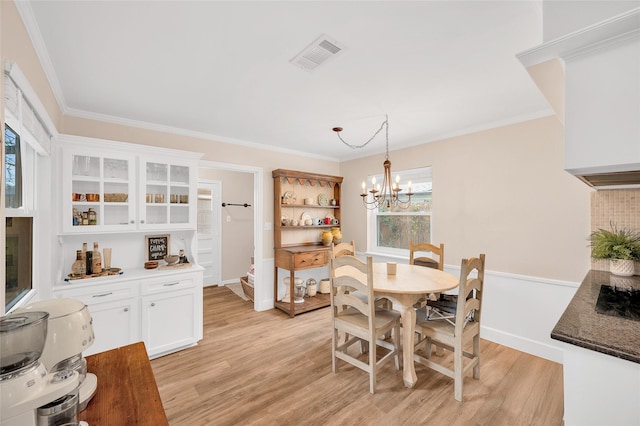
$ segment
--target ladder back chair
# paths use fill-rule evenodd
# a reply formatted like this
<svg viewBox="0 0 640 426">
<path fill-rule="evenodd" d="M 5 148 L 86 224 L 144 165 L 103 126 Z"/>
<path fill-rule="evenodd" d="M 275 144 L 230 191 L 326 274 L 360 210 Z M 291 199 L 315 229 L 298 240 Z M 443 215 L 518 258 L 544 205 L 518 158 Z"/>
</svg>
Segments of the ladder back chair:
<svg viewBox="0 0 640 426">
<path fill-rule="evenodd" d="M 399 371 L 400 336 L 400 314 L 394 311 L 381 308 L 375 306 L 373 286 L 373 263 L 371 257 L 367 257 L 366 263 L 354 256 L 346 255 L 330 259 L 331 280 L 332 338 L 332 370 L 335 374 L 338 369 L 338 360 L 342 360 L 369 373 L 370 379 L 370 393 L 375 393 L 376 375 L 378 368 L 392 357 L 395 359 L 395 368 Z M 349 354 L 349 349 L 353 344 L 367 342 L 368 348 L 367 362 L 359 360 L 353 348 Z M 378 346 L 385 348 L 388 352 L 377 361 L 377 350 Z M 344 332 L 347 336 L 346 342 L 340 342 L 339 332 Z M 390 342 L 383 340 L 382 336 L 391 332 L 392 337 Z M 359 293 L 364 297 L 354 295 L 355 291 Z"/>
<path fill-rule="evenodd" d="M 485 266 L 485 255 L 481 253 L 478 258 L 463 259 L 461 267 L 459 289 L 456 308 L 455 319 L 453 323 L 441 320 L 434 321 L 427 318 L 427 307 L 420 308 L 416 313 L 416 331 L 420 336 L 414 348 L 414 361 L 422 364 L 454 379 L 454 395 L 456 400 L 462 401 L 463 376 L 473 368 L 473 377 L 479 380 L 480 360 L 480 326 Z M 453 352 L 454 363 L 451 369 L 431 359 L 431 344 Z M 471 343 L 471 353 L 464 350 Z M 424 356 L 419 353 L 420 347 L 424 347 Z M 465 358 L 470 359 L 465 363 Z"/>
<path fill-rule="evenodd" d="M 444 262 L 444 243 L 438 246 L 428 243 L 416 243 L 410 242 L 410 253 L 409 264 L 423 266 L 431 267 L 435 269 L 443 270 Z M 425 253 L 427 252 L 432 254 L 432 256 L 419 256 L 420 253 Z M 437 260 L 433 258 L 433 255 L 439 256 Z"/>
</svg>

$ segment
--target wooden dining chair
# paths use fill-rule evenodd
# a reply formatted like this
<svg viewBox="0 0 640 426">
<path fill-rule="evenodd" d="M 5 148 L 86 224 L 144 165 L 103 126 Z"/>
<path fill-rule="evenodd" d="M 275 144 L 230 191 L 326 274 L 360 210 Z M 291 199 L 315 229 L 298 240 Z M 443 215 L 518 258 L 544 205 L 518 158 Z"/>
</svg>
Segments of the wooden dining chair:
<svg viewBox="0 0 640 426">
<path fill-rule="evenodd" d="M 332 244 L 332 257 L 339 257 L 344 255 L 348 255 L 355 256 L 356 251 L 355 250 L 355 245 L 354 241 L 349 242 L 351 243 L 346 243 Z"/>
<path fill-rule="evenodd" d="M 467 295 L 457 298 L 457 310 L 453 324 L 447 321 L 434 321 L 427 318 L 427 307 L 420 308 L 416 313 L 416 328 L 419 338 L 414 348 L 414 361 L 422 364 L 454 379 L 454 395 L 456 400 L 462 401 L 463 376 L 473 368 L 473 377 L 479 380 L 480 360 L 480 329 L 485 263 L 485 254 L 480 254 L 479 258 L 462 259 L 459 288 L 459 295 Z M 431 359 L 431 344 L 453 352 L 453 370 Z M 464 351 L 471 342 L 471 352 Z M 420 348 L 424 348 L 424 355 L 420 354 Z M 465 357 L 470 360 L 465 363 Z"/>
<path fill-rule="evenodd" d="M 366 263 L 354 256 L 345 255 L 332 258 L 330 262 L 331 283 L 332 335 L 332 370 L 335 374 L 338 369 L 338 360 L 342 360 L 355 366 L 369 373 L 370 379 L 370 393 L 375 393 L 376 375 L 378 368 L 392 357 L 395 359 L 395 368 L 399 371 L 400 335 L 400 314 L 392 310 L 383 309 L 375 306 L 373 284 L 373 266 L 372 257 L 367 257 Z M 348 351 L 351 346 L 362 341 L 368 342 L 368 362 L 362 361 Z M 378 346 L 385 348 L 388 352 L 378 360 L 377 355 Z M 350 337 L 343 343 L 339 337 L 339 331 Z M 391 333 L 391 341 L 386 341 L 381 338 L 387 333 Z M 353 294 L 355 291 L 365 295 L 364 299 Z"/>
<path fill-rule="evenodd" d="M 410 251 L 409 264 L 423 266 L 431 267 L 435 269 L 443 270 L 444 262 L 444 245 L 442 243 L 438 246 L 428 243 L 416 243 L 410 242 Z M 431 256 L 419 256 L 420 253 L 431 253 Z M 437 260 L 433 258 L 433 255 L 438 256 Z"/>
</svg>

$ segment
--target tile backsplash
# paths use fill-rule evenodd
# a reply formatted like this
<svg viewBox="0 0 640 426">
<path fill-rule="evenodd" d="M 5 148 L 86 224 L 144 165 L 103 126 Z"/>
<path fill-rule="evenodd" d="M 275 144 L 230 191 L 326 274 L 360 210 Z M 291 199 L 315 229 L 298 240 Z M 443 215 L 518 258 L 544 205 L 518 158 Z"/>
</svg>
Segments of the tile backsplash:
<svg viewBox="0 0 640 426">
<path fill-rule="evenodd" d="M 640 189 L 616 189 L 614 190 L 602 190 L 594 191 L 591 195 L 591 231 L 599 229 L 610 229 L 612 223 L 619 229 L 626 228 L 640 232 Z M 609 270 L 609 260 L 597 260 L 591 259 L 591 267 L 595 270 Z M 640 262 L 636 262 L 635 267 L 636 275 L 640 274 Z"/>
</svg>

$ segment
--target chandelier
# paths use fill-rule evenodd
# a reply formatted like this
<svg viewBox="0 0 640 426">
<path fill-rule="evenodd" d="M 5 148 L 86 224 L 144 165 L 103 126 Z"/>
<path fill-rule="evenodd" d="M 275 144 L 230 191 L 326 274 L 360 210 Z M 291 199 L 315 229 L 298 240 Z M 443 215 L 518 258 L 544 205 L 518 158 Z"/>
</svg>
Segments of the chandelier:
<svg viewBox="0 0 640 426">
<path fill-rule="evenodd" d="M 400 187 L 400 176 L 396 175 L 395 182 L 392 181 L 391 164 L 389 157 L 388 142 L 389 144 L 388 131 L 389 127 L 388 122 L 388 116 L 385 115 L 385 119 L 379 128 L 368 141 L 361 145 L 353 145 L 348 143 L 341 137 L 340 132 L 344 129 L 341 127 L 335 127 L 332 129 L 343 143 L 353 149 L 362 148 L 368 144 L 385 128 L 386 148 L 385 160 L 383 164 L 384 170 L 382 184 L 376 184 L 376 180 L 373 176 L 371 183 L 371 188 L 367 189 L 366 181 L 363 181 L 361 195 L 363 204 L 366 208 L 371 210 L 381 208 L 390 209 L 394 207 L 406 208 L 410 205 L 412 193 L 411 190 L 411 181 L 408 182 L 407 189 L 406 198 L 401 201 L 400 196 L 402 190 Z"/>
</svg>

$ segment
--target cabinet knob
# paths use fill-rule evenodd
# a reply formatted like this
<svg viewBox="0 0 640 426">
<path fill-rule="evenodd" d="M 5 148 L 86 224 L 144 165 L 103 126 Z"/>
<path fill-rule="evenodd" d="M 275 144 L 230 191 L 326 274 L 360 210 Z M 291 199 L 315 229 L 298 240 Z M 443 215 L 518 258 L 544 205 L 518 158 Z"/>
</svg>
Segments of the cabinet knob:
<svg viewBox="0 0 640 426">
<path fill-rule="evenodd" d="M 124 312 L 128 312 L 129 310 L 128 306 L 127 308 L 126 306 L 124 309 Z"/>
<path fill-rule="evenodd" d="M 145 222 L 145 220 L 140 220 L 140 223 L 144 224 Z"/>
<path fill-rule="evenodd" d="M 136 222 L 134 220 L 130 220 L 130 223 L 133 224 Z"/>
<path fill-rule="evenodd" d="M 150 306 L 153 307 L 155 306 L 155 303 L 152 302 Z"/>
</svg>

